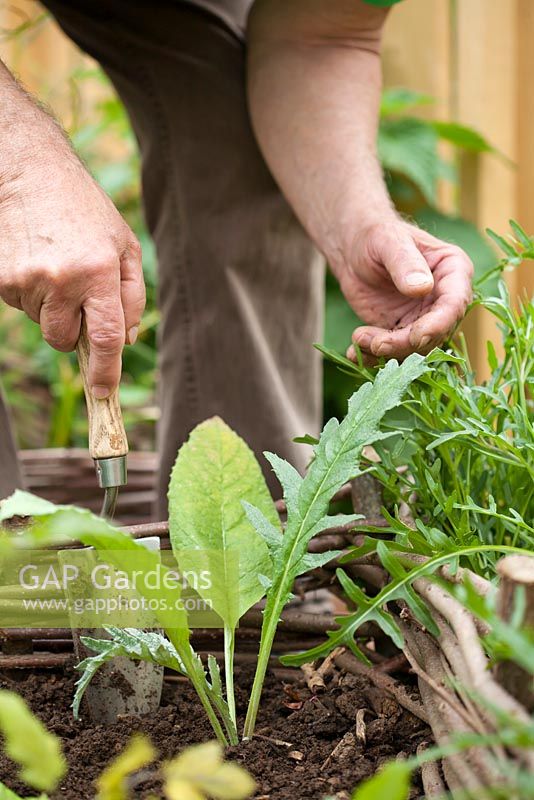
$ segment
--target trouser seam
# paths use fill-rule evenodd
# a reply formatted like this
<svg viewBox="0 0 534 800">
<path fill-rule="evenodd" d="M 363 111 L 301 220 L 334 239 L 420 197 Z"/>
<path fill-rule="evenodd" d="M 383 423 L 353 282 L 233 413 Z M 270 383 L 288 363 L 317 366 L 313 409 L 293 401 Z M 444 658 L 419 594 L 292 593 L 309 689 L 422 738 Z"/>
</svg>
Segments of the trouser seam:
<svg viewBox="0 0 534 800">
<path fill-rule="evenodd" d="M 183 327 L 185 344 L 184 363 L 184 384 L 182 388 L 193 417 L 198 417 L 199 397 L 197 374 L 193 354 L 193 314 L 191 298 L 187 275 L 187 259 L 185 253 L 180 257 L 184 249 L 180 239 L 178 226 L 172 225 L 171 231 L 173 251 L 177 254 L 175 265 L 178 284 L 178 304 L 182 318 L 181 322 Z M 158 94 L 157 83 L 148 67 L 135 47 L 125 37 L 121 37 L 126 49 L 130 50 L 139 66 L 139 79 L 144 85 L 146 95 L 153 107 L 153 112 L 160 121 L 157 130 L 164 171 L 169 177 L 167 190 L 171 199 L 173 219 L 177 219 L 180 226 L 182 220 L 176 195 L 177 175 L 176 164 L 171 143 L 171 137 L 164 104 Z M 179 344 L 184 345 L 184 340 Z"/>
</svg>

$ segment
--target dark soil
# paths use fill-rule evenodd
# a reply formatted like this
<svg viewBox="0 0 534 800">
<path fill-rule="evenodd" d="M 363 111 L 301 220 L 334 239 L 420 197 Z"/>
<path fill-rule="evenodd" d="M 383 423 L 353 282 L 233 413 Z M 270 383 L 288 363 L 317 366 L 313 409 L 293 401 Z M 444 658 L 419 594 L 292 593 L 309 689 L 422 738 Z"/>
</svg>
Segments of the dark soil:
<svg viewBox="0 0 534 800">
<path fill-rule="evenodd" d="M 414 753 L 419 743 L 431 740 L 430 731 L 423 723 L 381 693 L 364 678 L 347 675 L 335 677 L 325 693 L 314 697 L 302 684 L 284 684 L 271 675 L 267 681 L 257 728 L 258 738 L 229 749 L 228 756 L 244 765 L 257 780 L 256 800 L 319 800 L 328 795 L 346 798 L 359 782 L 374 773 L 383 762 L 395 757 Z M 89 800 L 94 797 L 96 778 L 113 757 L 122 750 L 132 733 L 142 731 L 150 736 L 162 758 L 170 758 L 186 746 L 213 738 L 211 729 L 190 687 L 186 684 L 166 684 L 159 713 L 141 718 L 125 717 L 112 726 L 93 725 L 85 718 L 76 723 L 69 708 L 73 694 L 74 674 L 42 672 L 18 676 L 16 681 L 0 676 L 0 686 L 19 692 L 42 721 L 63 740 L 70 771 L 52 800 Z M 16 766 L 0 753 L 0 779 L 23 796 L 33 795 L 16 778 Z M 244 713 L 252 676 L 248 671 L 238 675 L 238 705 L 240 714 Z M 151 778 L 137 785 L 132 795 L 140 799 L 158 791 L 157 779 Z M 359 709 L 365 709 L 365 740 L 356 738 L 356 716 Z M 422 793 L 415 789 L 414 798 Z"/>
</svg>

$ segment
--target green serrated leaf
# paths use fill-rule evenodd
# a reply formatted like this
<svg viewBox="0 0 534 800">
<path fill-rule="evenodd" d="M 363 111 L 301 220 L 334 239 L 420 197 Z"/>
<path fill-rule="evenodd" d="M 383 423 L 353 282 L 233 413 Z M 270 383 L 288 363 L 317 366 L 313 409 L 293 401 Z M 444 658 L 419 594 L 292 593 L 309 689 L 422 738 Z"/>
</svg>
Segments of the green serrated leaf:
<svg viewBox="0 0 534 800">
<path fill-rule="evenodd" d="M 283 538 L 279 525 L 275 525 L 268 519 L 263 514 L 260 510 L 246 501 L 242 501 L 245 512 L 250 522 L 253 526 L 258 534 L 263 538 L 268 548 L 273 564 L 279 556 Z M 271 583 L 270 577 L 268 582 Z"/>
<path fill-rule="evenodd" d="M 186 673 L 182 660 L 173 645 L 162 634 L 152 631 L 148 632 L 130 628 L 122 629 L 111 626 L 104 626 L 105 632 L 109 635 L 109 639 L 94 639 L 90 637 L 82 637 L 81 641 L 87 647 L 95 651 L 97 655 L 88 657 L 79 663 L 76 667 L 82 674 L 76 684 L 76 689 L 72 705 L 74 718 L 78 719 L 80 703 L 89 684 L 99 669 L 106 663 L 118 657 L 127 657 L 133 660 L 139 660 L 153 663 L 162 667 L 166 667 L 182 674 Z"/>
<path fill-rule="evenodd" d="M 288 512 L 293 509 L 297 501 L 298 495 L 302 481 L 302 477 L 294 467 L 283 459 L 273 453 L 265 452 L 264 455 L 271 465 L 282 487 L 284 498 Z"/>
<path fill-rule="evenodd" d="M 154 614 L 157 618 L 162 615 L 161 623 L 178 654 L 187 674 L 190 678 L 210 720 L 215 733 L 221 743 L 227 744 L 226 738 L 208 696 L 208 688 L 203 669 L 199 670 L 190 642 L 187 614 L 177 601 L 180 597 L 179 585 L 173 578 L 174 572 L 161 564 L 159 552 L 153 552 L 134 540 L 126 533 L 115 528 L 104 519 L 96 516 L 87 510 L 74 507 L 53 507 L 52 513 L 47 506 L 40 509 L 34 502 L 32 536 L 69 542 L 75 537 L 88 546 L 94 547 L 97 552 L 103 554 L 116 569 L 124 571 L 130 578 L 134 577 L 131 554 L 136 553 L 145 570 L 160 573 L 161 579 L 155 589 L 144 580 L 140 592 L 150 602 L 155 602 Z M 12 495 L 10 512 L 14 515 L 27 516 L 28 498 L 19 496 L 16 503 Z M 169 609 L 172 609 L 172 627 L 169 627 Z"/>
<path fill-rule="evenodd" d="M 334 550 L 330 551 L 327 551 L 323 553 L 309 553 L 301 559 L 299 570 L 300 570 L 299 574 L 304 574 L 311 570 L 319 568 L 342 555 L 343 551 L 341 550 Z"/>
<path fill-rule="evenodd" d="M 389 361 L 377 374 L 374 384 L 366 383 L 349 400 L 347 417 L 340 423 L 333 419 L 325 425 L 311 465 L 305 477 L 301 479 L 297 490 L 296 484 L 291 486 L 291 501 L 288 505 L 288 514 L 279 563 L 275 565 L 273 583 L 268 592 L 263 621 L 259 658 L 245 728 L 245 737 L 253 732 L 263 682 L 278 622 L 296 576 L 300 572 L 310 539 L 317 531 L 320 523 L 327 517 L 330 500 L 339 488 L 358 473 L 361 454 L 364 446 L 373 442 L 381 436 L 380 423 L 387 411 L 398 405 L 408 386 L 429 369 L 423 357 L 413 353 L 400 365 L 394 360 Z"/>
<path fill-rule="evenodd" d="M 405 589 L 413 584 L 420 577 L 431 575 L 441 566 L 451 562 L 451 553 L 447 552 L 430 558 L 425 562 L 400 575 L 389 583 L 374 598 L 368 598 L 363 592 L 342 570 L 338 570 L 337 575 L 347 593 L 359 607 L 354 613 L 336 617 L 338 629 L 327 633 L 327 641 L 301 653 L 281 657 L 282 664 L 298 666 L 328 655 L 337 646 L 353 646 L 355 634 L 363 622 L 372 619 L 387 633 L 398 646 L 402 648 L 402 636 L 392 617 L 384 608 L 387 603 L 397 599 L 406 599 L 407 595 Z M 500 553 L 522 553 L 520 549 L 505 545 L 480 545 L 457 548 L 455 554 L 458 558 L 487 552 Z M 430 625 L 433 630 L 435 625 L 431 621 Z"/>
</svg>

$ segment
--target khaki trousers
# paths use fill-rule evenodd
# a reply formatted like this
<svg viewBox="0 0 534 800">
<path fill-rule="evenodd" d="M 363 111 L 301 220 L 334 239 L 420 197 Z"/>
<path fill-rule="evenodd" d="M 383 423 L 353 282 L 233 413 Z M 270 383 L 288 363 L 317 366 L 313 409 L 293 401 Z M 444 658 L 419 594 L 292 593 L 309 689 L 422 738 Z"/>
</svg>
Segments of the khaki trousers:
<svg viewBox="0 0 534 800">
<path fill-rule="evenodd" d="M 194 425 L 217 413 L 257 452 L 274 493 L 281 493 L 262 452 L 271 449 L 303 470 L 310 451 L 292 443 L 293 436 L 318 432 L 321 416 L 321 358 L 311 345 L 322 338 L 324 265 L 275 184 L 256 145 L 246 107 L 244 38 L 241 32 L 246 0 L 207 2 L 200 7 L 188 2 L 131 2 L 127 0 L 48 0 L 47 5 L 68 35 L 107 70 L 128 111 L 141 149 L 143 196 L 147 224 L 156 244 L 159 266 L 159 299 L 162 317 L 159 333 L 159 390 L 161 414 L 157 435 L 161 458 L 158 516 L 165 519 L 168 477 L 178 449 Z"/>
</svg>

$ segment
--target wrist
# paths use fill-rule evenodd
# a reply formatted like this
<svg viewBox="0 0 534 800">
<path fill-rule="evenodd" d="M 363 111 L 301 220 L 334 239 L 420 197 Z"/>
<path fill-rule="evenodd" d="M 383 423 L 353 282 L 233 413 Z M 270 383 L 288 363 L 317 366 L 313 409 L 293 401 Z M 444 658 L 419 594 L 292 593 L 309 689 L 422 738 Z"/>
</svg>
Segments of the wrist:
<svg viewBox="0 0 534 800">
<path fill-rule="evenodd" d="M 338 280 L 345 274 L 354 270 L 355 260 L 360 249 L 371 231 L 378 226 L 393 226 L 403 222 L 392 204 L 390 199 L 387 195 L 382 201 L 368 204 L 364 207 L 353 209 L 350 217 L 341 227 L 337 241 L 332 243 L 325 255 L 332 271 Z"/>
</svg>

